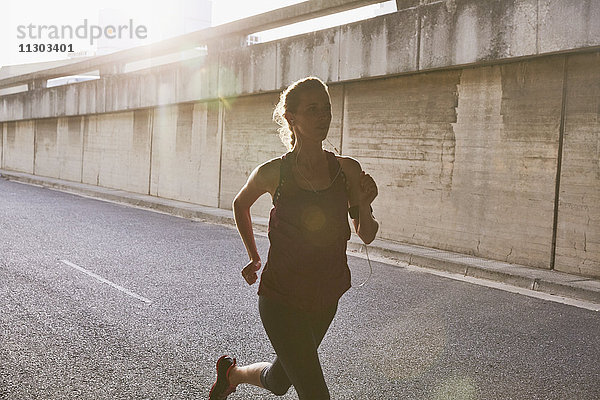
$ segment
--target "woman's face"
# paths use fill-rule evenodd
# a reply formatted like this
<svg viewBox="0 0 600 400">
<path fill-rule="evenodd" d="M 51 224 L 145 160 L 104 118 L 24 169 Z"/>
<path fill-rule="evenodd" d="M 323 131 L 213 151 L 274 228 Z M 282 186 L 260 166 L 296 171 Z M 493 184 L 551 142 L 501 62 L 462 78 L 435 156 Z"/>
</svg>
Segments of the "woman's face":
<svg viewBox="0 0 600 400">
<path fill-rule="evenodd" d="M 315 88 L 304 91 L 300 93 L 298 107 L 294 113 L 288 113 L 288 121 L 292 121 L 291 125 L 294 131 L 302 140 L 317 141 L 322 142 L 326 137 L 332 119 L 330 99 L 328 94 L 324 88 Z"/>
</svg>

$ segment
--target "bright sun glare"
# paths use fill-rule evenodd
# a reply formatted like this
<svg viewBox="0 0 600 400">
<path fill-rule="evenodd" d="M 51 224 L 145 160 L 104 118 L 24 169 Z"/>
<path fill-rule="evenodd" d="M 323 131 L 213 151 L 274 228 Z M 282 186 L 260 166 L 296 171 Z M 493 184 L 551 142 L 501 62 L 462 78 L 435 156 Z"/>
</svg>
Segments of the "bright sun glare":
<svg viewBox="0 0 600 400">
<path fill-rule="evenodd" d="M 251 1 L 229 0 L 213 0 L 211 6 L 199 0 L 134 0 L 125 2 L 121 0 L 104 0 L 100 3 L 75 0 L 37 1 L 34 8 L 30 3 L 19 0 L 9 0 L 3 7 L 7 12 L 0 14 L 0 32 L 5 40 L 0 41 L 0 66 L 40 62 L 64 59 L 68 58 L 67 54 L 58 52 L 35 52 L 20 51 L 24 46 L 41 41 L 37 37 L 23 36 L 22 32 L 27 32 L 27 27 L 32 23 L 36 29 L 42 26 L 69 26 L 74 29 L 83 24 L 102 26 L 102 21 L 110 21 L 114 14 L 118 20 L 117 25 L 130 19 L 137 24 L 147 26 L 147 37 L 142 40 L 121 43 L 121 48 L 149 44 L 196 29 L 184 26 L 182 15 L 191 6 L 201 20 L 214 26 L 301 2 L 300 0 L 257 0 Z M 338 14 L 258 33 L 261 41 L 268 41 L 288 36 L 325 28 L 374 16 L 377 8 L 382 6 L 376 4 Z M 98 51 L 98 43 L 90 44 L 90 39 L 66 38 L 53 38 L 53 43 L 72 45 L 77 55 L 93 55 L 119 50 L 118 46 L 113 49 L 109 48 Z M 114 35 L 114 30 L 108 28 L 106 32 L 110 35 Z M 387 1 L 394 4 L 391 11 L 395 11 L 395 1 Z M 109 16 L 102 19 L 101 12 Z M 43 28 L 45 33 L 49 28 Z"/>
</svg>

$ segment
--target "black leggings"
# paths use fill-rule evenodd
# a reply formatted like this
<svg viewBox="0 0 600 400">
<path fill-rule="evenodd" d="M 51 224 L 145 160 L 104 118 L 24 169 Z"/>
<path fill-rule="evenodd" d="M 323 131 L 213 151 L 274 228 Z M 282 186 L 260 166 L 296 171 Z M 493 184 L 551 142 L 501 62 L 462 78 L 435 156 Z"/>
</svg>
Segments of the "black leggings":
<svg viewBox="0 0 600 400">
<path fill-rule="evenodd" d="M 277 356 L 271 366 L 264 369 L 261 375 L 261 381 L 264 387 L 277 395 L 284 395 L 292 384 L 301 400 L 330 400 L 329 392 L 323 374 L 318 356 L 317 349 L 330 325 L 337 310 L 337 303 L 319 312 L 309 313 L 296 309 L 264 296 L 259 296 L 259 311 L 263 325 Z"/>
</svg>

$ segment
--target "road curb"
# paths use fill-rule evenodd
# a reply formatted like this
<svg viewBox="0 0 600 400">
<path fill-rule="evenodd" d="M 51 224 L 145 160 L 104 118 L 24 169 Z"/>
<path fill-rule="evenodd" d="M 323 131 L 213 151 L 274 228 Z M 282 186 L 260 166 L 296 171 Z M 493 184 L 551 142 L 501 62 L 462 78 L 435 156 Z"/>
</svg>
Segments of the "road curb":
<svg viewBox="0 0 600 400">
<path fill-rule="evenodd" d="M 546 270 L 479 258 L 457 253 L 377 239 L 369 247 L 369 254 L 383 259 L 474 278 L 478 278 L 550 294 L 587 301 L 600 304 L 600 280 L 554 271 Z M 74 182 L 10 171 L 0 170 L 0 176 L 8 180 L 31 184 L 75 194 L 158 211 L 180 217 L 231 226 L 235 224 L 231 211 L 145 195 L 138 194 Z M 254 226 L 261 231 L 266 231 L 268 219 L 253 216 Z M 358 252 L 362 246 L 358 238 L 354 234 L 347 248 L 352 252 Z"/>
<path fill-rule="evenodd" d="M 462 276 L 497 282 L 512 286 L 558 296 L 566 297 L 600 304 L 600 281 L 590 278 L 548 270 L 543 270 L 512 264 L 466 256 L 461 254 L 440 251 L 433 249 L 425 249 L 433 255 L 423 255 L 419 254 L 423 248 L 416 246 L 406 246 L 418 249 L 418 251 L 390 249 L 376 244 L 369 247 L 369 254 L 394 261 Z M 361 246 L 359 243 L 349 243 L 349 250 L 359 251 Z M 470 260 L 466 261 L 452 260 L 453 257 Z M 452 257 L 444 256 L 451 253 Z M 440 256 L 434 253 L 442 253 Z M 494 264 L 493 268 L 488 264 Z"/>
</svg>

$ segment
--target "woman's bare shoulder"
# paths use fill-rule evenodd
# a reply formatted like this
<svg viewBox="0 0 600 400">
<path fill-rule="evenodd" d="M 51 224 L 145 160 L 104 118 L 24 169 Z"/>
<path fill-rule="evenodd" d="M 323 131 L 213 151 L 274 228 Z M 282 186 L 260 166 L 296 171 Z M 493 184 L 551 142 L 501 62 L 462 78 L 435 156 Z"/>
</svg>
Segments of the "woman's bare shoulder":
<svg viewBox="0 0 600 400">
<path fill-rule="evenodd" d="M 255 169 L 253 173 L 255 180 L 269 192 L 273 193 L 278 185 L 279 184 L 280 174 L 281 157 L 277 157 L 267 161 L 261 164 Z"/>
<path fill-rule="evenodd" d="M 281 157 L 277 157 L 269 160 L 261 164 L 257 167 L 257 169 L 261 174 L 265 174 L 268 175 L 275 173 L 276 171 L 278 176 L 280 167 L 282 161 Z"/>
<path fill-rule="evenodd" d="M 336 155 L 336 157 L 342 168 L 345 174 L 350 176 L 359 175 L 362 169 L 360 163 L 355 159 L 351 157 L 346 156 L 342 156 Z"/>
</svg>

